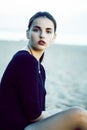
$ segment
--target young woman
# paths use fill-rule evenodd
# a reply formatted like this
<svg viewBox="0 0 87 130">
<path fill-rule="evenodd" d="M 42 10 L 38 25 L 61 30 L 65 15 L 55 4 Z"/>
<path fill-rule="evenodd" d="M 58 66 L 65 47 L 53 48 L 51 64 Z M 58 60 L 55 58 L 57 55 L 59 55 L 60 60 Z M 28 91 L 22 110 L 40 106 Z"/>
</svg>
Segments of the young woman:
<svg viewBox="0 0 87 130">
<path fill-rule="evenodd" d="M 43 59 L 45 49 L 55 40 L 56 32 L 56 22 L 52 15 L 47 12 L 38 12 L 34 15 L 33 15 L 29 21 L 29 23 L 27 31 L 27 37 L 29 41 L 27 45 L 24 49 L 17 52 L 13 57 L 6 69 L 1 80 L 0 89 L 0 130 L 52 130 L 87 130 L 87 112 L 84 110 L 80 108 L 72 108 L 58 113 L 45 119 L 43 112 L 45 109 L 45 98 L 46 94 L 45 85 L 45 72 L 44 68 L 41 63 Z"/>
</svg>

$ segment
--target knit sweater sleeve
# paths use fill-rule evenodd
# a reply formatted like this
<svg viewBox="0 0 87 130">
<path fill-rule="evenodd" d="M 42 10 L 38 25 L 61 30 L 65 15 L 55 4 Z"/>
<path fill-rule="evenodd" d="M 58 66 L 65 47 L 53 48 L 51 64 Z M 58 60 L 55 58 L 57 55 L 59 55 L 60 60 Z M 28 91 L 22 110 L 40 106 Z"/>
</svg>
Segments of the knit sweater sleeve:
<svg viewBox="0 0 87 130">
<path fill-rule="evenodd" d="M 36 59 L 32 56 L 28 54 L 24 53 L 20 53 L 16 55 L 15 55 L 13 59 L 15 65 L 14 68 L 15 73 L 14 77 L 16 80 L 16 84 L 15 84 L 18 95 L 19 100 L 22 108 L 24 112 L 25 113 L 27 118 L 30 120 L 32 120 L 38 117 L 38 115 L 39 117 L 42 111 L 42 108 L 40 106 L 39 91 L 38 84 L 39 79 L 38 81 L 38 63 Z"/>
</svg>

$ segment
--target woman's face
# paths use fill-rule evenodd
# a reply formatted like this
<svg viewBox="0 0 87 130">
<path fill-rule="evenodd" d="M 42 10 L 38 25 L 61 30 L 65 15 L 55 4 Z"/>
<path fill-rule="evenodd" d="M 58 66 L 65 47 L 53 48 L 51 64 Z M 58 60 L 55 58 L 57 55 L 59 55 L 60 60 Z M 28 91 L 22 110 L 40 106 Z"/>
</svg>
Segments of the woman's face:
<svg viewBox="0 0 87 130">
<path fill-rule="evenodd" d="M 49 19 L 45 17 L 38 17 L 40 18 L 36 18 L 33 22 L 31 26 L 30 31 L 29 29 L 27 36 L 28 34 L 29 42 L 30 46 L 35 50 L 43 50 L 49 46 L 53 41 L 55 39 L 54 26 L 53 22 Z"/>
</svg>

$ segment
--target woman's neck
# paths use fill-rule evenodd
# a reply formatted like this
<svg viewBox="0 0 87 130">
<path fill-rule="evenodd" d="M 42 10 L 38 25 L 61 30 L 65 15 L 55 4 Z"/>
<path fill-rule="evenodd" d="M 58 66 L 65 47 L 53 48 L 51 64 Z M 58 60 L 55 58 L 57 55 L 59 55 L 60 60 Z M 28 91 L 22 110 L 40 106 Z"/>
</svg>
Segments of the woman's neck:
<svg viewBox="0 0 87 130">
<path fill-rule="evenodd" d="M 29 47 L 29 43 L 26 47 L 26 50 L 32 55 L 39 61 L 39 60 L 43 53 L 43 51 L 36 50 L 34 49 L 30 46 Z"/>
</svg>

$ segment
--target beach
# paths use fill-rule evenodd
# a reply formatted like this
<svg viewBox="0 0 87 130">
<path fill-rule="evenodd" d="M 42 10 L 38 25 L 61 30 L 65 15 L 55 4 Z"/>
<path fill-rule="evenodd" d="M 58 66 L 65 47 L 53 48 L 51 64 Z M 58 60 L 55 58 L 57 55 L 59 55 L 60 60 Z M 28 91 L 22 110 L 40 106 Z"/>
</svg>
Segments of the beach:
<svg viewBox="0 0 87 130">
<path fill-rule="evenodd" d="M 68 45 L 54 44 L 46 50 L 44 60 L 42 64 L 43 64 L 46 71 L 46 89 L 47 93 L 46 100 L 46 108 L 47 110 L 51 109 L 55 109 L 55 108 L 63 110 L 74 106 L 78 106 L 87 109 L 87 46 L 82 46 Z M 0 80 L 6 67 L 15 52 L 22 48 L 26 45 L 26 41 L 0 41 Z"/>
</svg>

